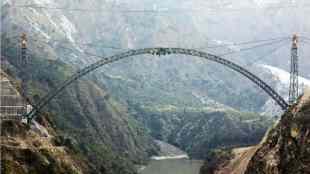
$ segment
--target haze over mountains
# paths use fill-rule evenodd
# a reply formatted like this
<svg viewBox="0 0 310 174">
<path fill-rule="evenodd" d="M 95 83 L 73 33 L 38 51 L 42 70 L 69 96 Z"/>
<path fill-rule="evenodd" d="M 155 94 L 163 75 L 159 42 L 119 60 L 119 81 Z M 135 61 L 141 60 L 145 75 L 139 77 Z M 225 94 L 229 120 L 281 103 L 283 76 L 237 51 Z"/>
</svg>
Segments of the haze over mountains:
<svg viewBox="0 0 310 174">
<path fill-rule="evenodd" d="M 306 18 L 304 12 L 308 10 L 306 1 L 300 1 L 294 3 L 289 1 L 274 1 L 267 3 L 245 0 L 236 2 L 230 1 L 167 1 L 163 2 L 159 1 L 105 1 L 54 1 L 50 0 L 20 1 L 16 2 L 7 0 L 3 5 L 3 18 L 4 24 L 2 29 L 4 36 L 14 36 L 23 30 L 33 34 L 38 41 L 30 41 L 32 47 L 43 47 L 43 51 L 40 51 L 41 56 L 51 59 L 60 59 L 65 62 L 81 67 L 91 63 L 99 58 L 83 55 L 84 50 L 101 55 L 111 55 L 127 49 L 162 46 L 192 48 L 203 50 L 219 55 L 231 50 L 240 50 L 239 46 L 230 46 L 226 48 L 206 49 L 206 46 L 254 40 L 258 40 L 281 37 L 288 37 L 295 33 L 305 34 L 310 27 L 308 21 L 297 21 Z M 268 97 L 264 96 L 258 101 L 246 101 L 250 104 L 236 104 L 221 100 L 217 89 L 220 89 L 222 96 L 229 94 L 239 99 L 242 91 L 248 90 L 253 94 L 262 93 L 253 88 L 252 84 L 238 75 L 233 79 L 227 80 L 231 72 L 226 70 L 220 66 L 208 66 L 209 62 L 195 59 L 188 59 L 181 56 L 174 58 L 133 58 L 102 68 L 103 75 L 97 75 L 104 81 L 111 80 L 117 84 L 122 78 L 131 83 L 144 89 L 140 95 L 147 95 L 148 98 L 152 98 L 150 86 L 157 88 L 163 87 L 163 92 L 175 91 L 176 95 L 182 96 L 186 93 L 194 93 L 187 96 L 194 101 L 207 97 L 229 106 L 244 110 L 259 111 Z M 249 68 L 258 73 L 266 70 L 256 66 L 254 60 L 258 63 L 289 69 L 290 42 L 286 41 L 283 45 L 279 43 L 253 50 L 227 56 L 227 58 L 244 65 L 251 63 Z M 308 78 L 308 64 L 305 60 L 309 53 L 303 48 L 307 45 L 302 45 L 300 50 L 301 64 L 301 74 Z M 27 4 L 49 8 L 5 8 L 7 4 L 13 4 L 18 5 Z M 284 47 L 261 60 L 257 59 L 271 50 L 280 46 Z M 192 89 L 199 88 L 204 81 L 212 81 L 210 85 L 202 84 L 209 89 Z M 222 90 L 222 88 L 241 89 L 233 94 L 231 89 Z M 47 9 L 61 6 L 64 10 Z M 83 9 L 86 11 L 71 11 L 66 9 Z M 64 50 L 63 46 L 71 48 L 76 51 Z M 266 77 L 260 76 L 268 81 L 268 71 Z M 128 95 L 137 95 L 134 91 Z M 39 41 L 47 42 L 50 44 L 43 44 Z M 20 26 L 14 29 L 13 25 Z M 80 43 L 92 43 L 86 45 Z M 162 94 L 169 98 L 168 94 Z M 191 102 L 185 101 L 186 105 Z M 122 97 L 124 92 L 120 92 Z M 241 81 L 245 83 L 237 83 Z"/>
<path fill-rule="evenodd" d="M 8 62 L 5 68 L 11 72 L 13 77 L 22 81 L 26 95 L 35 102 L 47 92 L 51 91 L 74 72 L 98 60 L 100 56 L 109 56 L 131 49 L 150 47 L 174 47 L 191 48 L 219 55 L 233 51 L 237 53 L 224 56 L 248 69 L 264 80 L 283 96 L 287 98 L 290 58 L 291 37 L 294 32 L 306 37 L 310 28 L 310 22 L 305 20 L 310 9 L 310 4 L 305 0 L 294 1 L 284 0 L 263 1 L 259 0 L 241 0 L 237 2 L 232 0 L 169 0 L 165 1 L 155 0 L 108 0 L 104 1 L 98 0 L 4 0 L 1 6 L 1 35 L 2 39 L 1 50 Z M 273 121 L 272 117 L 281 113 L 280 108 L 260 89 L 247 79 L 221 65 L 193 57 L 171 55 L 163 57 L 143 56 L 132 57 L 103 67 L 72 86 L 48 106 L 46 110 L 52 114 L 51 118 L 62 132 L 78 139 L 79 149 L 89 157 L 98 152 L 108 153 L 115 158 L 115 163 L 102 166 L 94 164 L 98 170 L 102 167 L 107 170 L 120 161 L 120 170 L 137 163 L 143 163 L 151 155 L 156 154 L 158 150 L 152 139 L 158 139 L 176 145 L 195 157 L 203 159 L 210 149 L 257 143 Z M 28 33 L 29 65 L 25 68 L 30 72 L 25 74 L 17 67 L 18 51 L 18 37 L 23 32 Z M 310 55 L 309 46 L 301 42 L 299 51 L 300 59 L 301 83 L 310 86 L 310 63 L 306 60 Z M 272 38 L 281 38 L 277 42 L 255 49 L 238 52 L 243 49 L 252 47 L 258 44 L 241 45 L 233 44 L 256 40 L 268 40 Z M 95 146 L 84 145 L 89 141 L 94 142 Z M 109 157 L 99 158 L 105 163 Z M 88 56 L 90 52 L 98 56 Z"/>
</svg>

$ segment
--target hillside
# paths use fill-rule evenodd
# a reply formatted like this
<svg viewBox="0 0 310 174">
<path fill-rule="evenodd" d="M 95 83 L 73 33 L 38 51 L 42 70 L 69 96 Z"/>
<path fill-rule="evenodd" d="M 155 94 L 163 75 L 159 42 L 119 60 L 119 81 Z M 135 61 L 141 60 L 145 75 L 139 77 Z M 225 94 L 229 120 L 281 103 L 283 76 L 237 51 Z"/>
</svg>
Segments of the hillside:
<svg viewBox="0 0 310 174">
<path fill-rule="evenodd" d="M 111 98 L 105 90 L 103 85 L 99 82 L 82 79 L 68 88 L 48 105 L 45 110 L 47 117 L 53 124 L 56 131 L 62 136 L 72 138 L 76 143 L 76 147 L 80 153 L 90 161 L 91 169 L 96 173 L 136 173 L 134 164 L 142 164 L 146 162 L 151 155 L 156 154 L 157 147 L 153 142 L 150 136 L 146 134 L 143 127 L 138 124 L 135 120 L 129 117 L 125 109 Z M 49 91 L 51 91 L 61 82 L 73 72 L 73 68 L 59 61 L 55 61 L 52 66 L 47 59 L 42 59 L 33 55 L 31 63 L 24 66 L 24 68 L 18 68 L 18 57 L 13 49 L 2 56 L 1 68 L 14 79 L 19 86 L 20 91 L 30 102 L 35 103 Z"/>
<path fill-rule="evenodd" d="M 233 149 L 229 155 L 224 156 L 220 154 L 214 157 L 218 159 L 214 164 L 206 162 L 200 173 L 203 174 L 227 174 L 225 173 L 235 174 L 305 174 L 310 172 L 310 162 L 309 155 L 310 151 L 309 132 L 309 119 L 310 97 L 310 91 L 308 88 L 299 100 L 297 104 L 292 107 L 286 113 L 282 115 L 281 120 L 268 131 L 260 144 L 252 147 L 237 149 Z"/>
<path fill-rule="evenodd" d="M 263 136 L 268 127 L 272 125 L 273 120 L 268 117 L 252 113 L 245 113 L 221 106 L 217 110 L 213 107 L 197 108 L 188 107 L 184 108 L 178 107 L 172 105 L 154 106 L 143 106 L 135 105 L 135 107 L 131 107 L 130 112 L 135 118 L 145 126 L 154 138 L 173 144 L 185 151 L 193 158 L 198 158 L 202 159 L 206 158 L 209 152 L 215 149 L 251 145 L 258 143 Z"/>
<path fill-rule="evenodd" d="M 181 56 L 156 57 L 142 56 L 121 61 L 104 67 L 76 83 L 66 90 L 47 107 L 47 111 L 51 113 L 51 119 L 56 123 L 57 127 L 65 133 L 80 139 L 81 144 L 92 142 L 100 145 L 87 145 L 81 148 L 90 156 L 103 148 L 106 152 L 106 145 L 114 151 L 120 152 L 137 163 L 144 161 L 148 155 L 157 152 L 148 135 L 145 135 L 143 126 L 147 129 L 152 129 L 144 124 L 140 126 L 133 118 L 135 105 L 157 106 L 161 105 L 165 106 L 172 105 L 178 108 L 200 108 L 206 106 L 212 108 L 226 107 L 236 110 L 238 114 L 210 112 L 206 118 L 204 112 L 194 111 L 193 116 L 188 112 L 189 123 L 170 130 L 175 133 L 157 132 L 153 131 L 152 135 L 156 138 L 160 136 L 177 138 L 163 138 L 171 143 L 175 144 L 190 152 L 197 147 L 196 154 L 205 146 L 214 146 L 212 136 L 204 135 L 205 141 L 198 138 L 192 140 L 193 144 L 186 143 L 192 135 L 201 129 L 210 129 L 216 125 L 208 125 L 204 126 L 194 123 L 195 119 L 200 120 L 202 124 L 212 118 L 212 114 L 221 116 L 217 123 L 233 127 L 233 134 L 239 138 L 226 146 L 256 143 L 257 138 L 252 136 L 260 137 L 267 127 L 254 120 L 266 117 L 260 117 L 258 113 L 248 122 L 238 121 L 240 115 L 248 117 L 248 111 L 260 113 L 268 100 L 268 96 L 258 89 L 249 81 L 238 74 L 220 66 L 200 59 Z M 193 37 L 184 36 L 180 37 L 177 33 L 184 33 L 175 29 L 174 24 L 182 28 L 185 19 L 193 25 L 185 32 L 194 33 L 200 29 L 195 24 L 196 18 L 188 14 L 181 18 L 170 19 L 143 14 L 141 18 L 145 19 L 143 23 L 137 18 L 121 14 L 109 13 L 105 15 L 96 12 L 90 16 L 79 13 L 72 14 L 65 11 L 57 11 L 41 8 L 13 8 L 15 1 L 8 0 L 1 6 L 4 26 L 1 33 L 2 39 L 2 53 L 9 63 L 6 68 L 12 75 L 20 80 L 25 94 L 34 102 L 38 101 L 47 91 L 51 91 L 71 74 L 77 70 L 99 59 L 98 57 L 85 55 L 89 52 L 104 56 L 117 53 L 123 50 L 114 48 L 135 48 L 151 46 L 172 46 L 189 47 L 206 45 L 206 40 L 199 36 Z M 134 7 L 155 7 L 153 1 L 146 1 L 141 4 L 139 1 L 133 1 L 129 4 L 119 2 L 114 3 L 95 0 L 84 2 L 47 0 L 47 1 L 34 0 L 24 1 L 18 3 L 29 3 L 41 6 L 67 6 L 73 8 L 95 8 L 99 7 L 106 8 L 114 7 L 122 10 Z M 27 32 L 29 49 L 29 64 L 19 70 L 18 62 L 18 47 L 16 43 L 21 32 Z M 184 129 L 189 126 L 201 126 L 193 129 L 186 137 Z M 220 45 L 226 43 L 212 38 L 208 44 Z M 231 47 L 227 46 L 213 51 L 232 51 Z M 164 120 L 175 119 L 171 113 L 167 112 Z M 165 38 L 172 40 L 177 39 L 178 43 L 169 43 Z M 174 2 L 162 2 L 162 5 L 172 5 Z M 111 20 L 119 22 L 113 26 L 109 25 Z M 114 28 L 120 28 L 119 34 L 115 34 Z M 181 116 L 183 109 L 179 109 L 176 114 Z M 184 38 L 189 45 L 182 45 Z M 187 3 L 183 1 L 181 6 L 186 7 Z M 143 116 L 144 111 L 134 118 Z M 231 135 L 223 133 L 224 138 Z M 183 134 L 175 135 L 180 130 Z M 131 110 L 128 115 L 126 107 Z M 151 111 L 144 116 L 152 115 Z M 163 124 L 171 124 L 168 120 Z M 151 120 L 147 117 L 141 120 Z M 159 120 L 154 119 L 154 125 Z M 176 122 L 169 127 L 175 127 Z M 80 130 L 87 129 L 86 133 Z M 237 55 L 235 60 L 242 55 Z M 166 129 L 165 125 L 161 128 Z"/>
<path fill-rule="evenodd" d="M 36 103 L 48 93 L 53 91 L 63 82 L 75 72 L 103 58 L 133 49 L 152 47 L 172 47 L 193 49 L 217 55 L 241 65 L 262 79 L 286 99 L 288 88 L 291 35 L 297 31 L 304 37 L 310 28 L 308 20 L 298 20 L 307 16 L 303 7 L 308 0 L 291 1 L 283 0 L 275 0 L 271 2 L 264 2 L 260 0 L 197 0 L 193 1 L 183 0 L 125 0 L 119 1 L 103 0 L 3 0 L 1 4 L 1 68 L 15 80 L 22 95 L 31 103 Z M 248 151 L 226 151 L 230 148 L 257 144 L 282 110 L 264 91 L 243 76 L 222 65 L 194 57 L 177 55 L 157 56 L 144 55 L 127 58 L 102 67 L 75 82 L 67 88 L 44 108 L 43 113 L 59 135 L 73 140 L 79 153 L 89 161 L 90 170 L 95 173 L 131 174 L 136 173 L 135 166 L 147 164 L 150 156 L 158 154 L 158 146 L 154 142 L 154 138 L 176 146 L 186 152 L 193 158 L 210 158 L 218 153 L 224 156 L 225 161 L 230 159 L 232 154 L 237 156 L 248 156 Z M 301 83 L 310 84 L 310 63 L 300 59 Z M 21 63 L 20 37 L 23 32 L 27 37 L 27 61 Z M 299 51 L 302 58 L 310 55 L 302 44 Z M 223 161 L 215 159 L 215 164 Z M 231 165 L 236 166 L 239 159 Z"/>
<path fill-rule="evenodd" d="M 228 0 L 223 4 L 219 2 L 201 0 L 193 2 L 171 0 L 167 1 L 141 1 L 137 0 L 127 1 L 105 1 L 93 0 L 85 1 L 27 0 L 20 0 L 20 4 L 30 4 L 38 6 L 63 7 L 93 9 L 101 8 L 104 13 L 75 12 L 62 10 L 53 10 L 42 8 L 14 8 L 14 1 L 6 0 L 1 7 L 3 26 L 1 35 L 6 42 L 15 44 L 21 32 L 28 32 L 29 49 L 40 56 L 50 60 L 60 59 L 65 63 L 72 65 L 78 69 L 99 59 L 98 57 L 86 55 L 86 51 L 101 56 L 113 55 L 130 49 L 161 46 L 193 48 L 220 55 L 226 52 L 241 50 L 239 46 L 234 45 L 236 42 L 271 38 L 283 36 L 282 32 L 291 33 L 291 28 L 285 26 L 291 25 L 291 16 L 286 15 L 289 9 L 283 7 L 276 13 L 268 8 L 285 2 L 282 0 L 278 0 L 273 3 L 265 3 L 249 0 L 236 1 Z M 249 81 L 238 74 L 226 69 L 222 66 L 211 63 L 207 61 L 181 56 L 171 56 L 160 58 L 156 58 L 148 56 L 138 56 L 101 68 L 96 74 L 96 78 L 105 84 L 111 95 L 118 100 L 124 103 L 128 100 L 139 103 L 184 105 L 191 106 L 205 106 L 208 100 L 213 100 L 238 110 L 243 111 L 273 113 L 266 106 L 270 105 L 269 97 Z M 271 47 L 261 48 L 252 52 L 238 53 L 225 57 L 251 69 L 275 88 L 279 82 L 271 78 L 273 74 L 258 65 L 258 63 L 276 66 L 288 71 L 289 64 L 278 57 L 289 59 L 288 44 L 285 51 L 279 51 L 261 60 L 257 59 L 281 44 L 276 44 Z M 201 10 L 202 6 L 209 9 L 196 16 L 191 13 L 168 13 L 163 15 L 119 13 L 130 9 L 151 9 L 160 11 L 171 10 L 171 11 L 190 8 Z M 247 10 L 236 13 L 224 13 L 225 9 L 258 7 L 255 14 L 249 15 Z M 309 23 L 303 22 L 304 24 L 300 30 L 309 30 Z M 304 60 L 300 68 L 308 69 L 308 63 Z M 219 7 L 218 16 L 211 12 Z M 303 10 L 295 12 L 304 17 Z M 206 48 L 210 46 L 223 46 L 218 48 Z M 258 23 L 262 24 L 258 27 L 252 27 Z M 112 25 L 110 21 L 119 21 Z M 302 74 L 307 77 L 307 70 Z M 238 30 L 229 30 L 232 28 L 238 28 Z M 271 30 L 271 26 L 277 28 Z"/>
<path fill-rule="evenodd" d="M 310 137 L 309 133 L 310 129 L 310 117 L 309 113 L 310 105 L 310 90 L 308 89 L 305 93 L 299 100 L 298 104 L 293 107 L 286 113 L 282 117 L 279 123 L 269 132 L 267 136 L 262 143 L 260 148 L 256 152 L 249 163 L 246 170 L 245 174 L 272 174 L 276 173 L 281 174 L 301 174 L 310 173 Z"/>
<path fill-rule="evenodd" d="M 39 123 L 35 121 L 32 125 L 27 125 L 21 116 L 17 116 L 16 113 L 22 113 L 26 111 L 26 101 L 16 88 L 17 86 L 13 82 L 11 77 L 4 73 L 1 68 L 0 73 L 0 89 L 1 99 L 0 103 L 1 107 L 0 119 L 1 137 L 0 136 L 1 144 L 1 173 L 10 174 L 24 174 L 29 173 L 38 174 L 47 172 L 53 174 L 81 174 L 90 172 L 89 166 L 84 157 L 80 156 L 72 140 L 58 135 L 52 127 L 51 123 L 46 120 L 46 117 L 42 114 L 39 120 Z M 7 107 L 15 107 L 15 109 L 7 109 Z"/>
<path fill-rule="evenodd" d="M 25 124 L 18 121 L 2 121 L 1 126 L 1 173 L 10 174 L 40 174 L 44 173 L 55 174 L 81 174 L 90 172 L 87 164 L 84 158 L 82 158 L 75 153 L 69 143 L 64 144 L 61 141 L 60 137 L 54 136 L 56 135 L 52 128 L 46 128 L 36 122 L 36 126 L 29 127 Z"/>
</svg>

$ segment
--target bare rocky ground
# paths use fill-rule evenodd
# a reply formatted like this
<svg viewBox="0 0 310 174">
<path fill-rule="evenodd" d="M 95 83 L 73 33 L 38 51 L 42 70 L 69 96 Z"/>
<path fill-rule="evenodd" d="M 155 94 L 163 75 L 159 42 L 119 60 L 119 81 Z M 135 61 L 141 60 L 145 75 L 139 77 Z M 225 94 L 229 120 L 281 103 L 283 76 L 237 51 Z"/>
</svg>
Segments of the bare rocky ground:
<svg viewBox="0 0 310 174">
<path fill-rule="evenodd" d="M 73 159 L 72 150 L 71 150 L 63 144 L 71 144 L 64 141 L 63 137 L 55 136 L 57 135 L 49 123 L 43 118 L 39 119 L 44 126 L 36 122 L 35 122 L 30 126 L 23 122 L 19 113 L 23 113 L 26 106 L 24 99 L 11 83 L 8 76 L 4 72 L 0 71 L 0 77 L 1 105 L 2 107 L 0 115 L 0 122 L 1 134 L 0 138 L 1 156 L 1 173 L 6 174 L 40 174 L 44 173 L 55 174 L 82 174 L 83 172 L 82 168 L 86 169 L 87 168 L 81 160 Z M 2 108 L 9 107 L 23 107 L 20 109 L 16 109 L 10 112 Z M 14 116 L 10 116 L 10 114 L 14 114 Z"/>
<path fill-rule="evenodd" d="M 245 174 L 305 174 L 310 173 L 310 104 L 310 91 L 308 88 L 304 94 L 299 100 L 297 104 L 293 106 L 284 114 L 279 122 L 267 135 L 267 137 L 260 147 L 251 159 L 247 167 Z"/>
<path fill-rule="evenodd" d="M 1 172 L 7 174 L 40 174 L 44 173 L 55 174 L 82 174 L 83 172 L 81 168 L 83 164 L 78 162 L 70 153 L 68 147 L 63 146 L 60 139 L 48 133 L 48 130 L 38 124 L 35 126 L 30 127 L 27 125 L 19 121 L 6 120 L 1 122 L 1 145 L 0 143 L 1 151 Z"/>
<path fill-rule="evenodd" d="M 242 148 L 237 148 L 233 150 L 234 159 L 233 157 L 228 163 L 223 165 L 222 168 L 220 166 L 219 168 L 221 168 L 214 172 L 216 173 L 214 174 L 240 174 L 244 173 L 251 158 L 254 154 L 258 148 L 260 146 L 254 146 L 250 147 Z"/>
</svg>

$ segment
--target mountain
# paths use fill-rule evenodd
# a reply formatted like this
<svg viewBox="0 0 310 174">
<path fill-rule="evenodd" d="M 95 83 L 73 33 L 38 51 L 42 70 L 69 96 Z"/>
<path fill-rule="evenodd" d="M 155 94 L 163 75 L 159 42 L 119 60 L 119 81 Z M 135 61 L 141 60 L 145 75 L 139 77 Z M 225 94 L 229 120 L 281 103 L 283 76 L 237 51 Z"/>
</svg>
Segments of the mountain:
<svg viewBox="0 0 310 174">
<path fill-rule="evenodd" d="M 81 174 L 89 172 L 87 164 L 80 156 L 76 155 L 72 147 L 62 144 L 60 137 L 56 136 L 55 131 L 53 134 L 47 133 L 47 129 L 52 130 L 52 128 L 47 128 L 42 126 L 37 123 L 36 127 L 33 127 L 29 129 L 27 125 L 18 121 L 1 121 L 1 172 L 8 174 L 25 174 L 29 173 L 36 174 L 44 173 L 57 174 Z"/>
<path fill-rule="evenodd" d="M 270 74 L 271 74 L 271 78 L 274 82 L 275 84 L 274 88 L 278 91 L 279 91 L 280 95 L 284 97 L 287 101 L 288 99 L 288 95 L 290 79 L 290 73 L 280 68 L 274 67 L 275 66 L 265 65 L 262 64 L 257 66 L 261 67 L 262 72 L 263 71 L 265 71 Z M 266 103 L 262 110 L 262 114 L 269 115 L 280 115 L 281 113 L 275 106 L 276 104 L 271 100 L 273 99 L 269 99 Z M 303 92 L 305 88 L 310 86 L 310 80 L 307 79 L 300 76 L 298 80 L 299 80 L 299 86 L 300 93 L 304 93 Z"/>
<path fill-rule="evenodd" d="M 246 170 L 245 174 L 267 173 L 265 174 L 277 173 L 281 174 L 292 173 L 301 174 L 310 172 L 310 169 L 309 165 L 310 161 L 309 155 L 310 151 L 309 134 L 309 103 L 310 92 L 309 88 L 305 93 L 299 100 L 300 101 L 286 113 L 282 117 L 281 121 L 269 132 L 267 136 L 262 143 L 260 148 L 256 152 L 251 159 Z"/>
<path fill-rule="evenodd" d="M 290 49 L 290 41 L 273 44 L 269 47 L 262 47 L 252 52 L 239 52 L 243 47 L 237 44 L 243 41 L 288 37 L 296 31 L 303 34 L 310 29 L 310 24 L 306 21 L 298 21 L 293 15 L 306 18 L 305 10 L 302 6 L 307 0 L 298 1 L 298 5 L 282 0 L 266 3 L 262 1 L 244 0 L 236 2 L 231 0 L 163 1 L 145 0 L 117 1 L 81 0 L 77 1 L 69 0 L 64 1 L 52 0 L 5 0 L 1 6 L 1 52 L 8 61 L 7 70 L 16 78 L 20 79 L 25 89 L 24 93 L 34 102 L 52 90 L 74 72 L 100 59 L 100 57 L 113 55 L 130 49 L 150 47 L 176 47 L 193 48 L 218 55 L 233 51 L 238 51 L 233 55 L 222 56 L 239 64 L 256 74 L 281 93 L 287 85 L 277 79 L 278 75 L 260 65 L 276 66 L 287 71 L 289 67 Z M 165 57 L 143 56 L 132 57 L 103 67 L 75 83 L 51 103 L 45 110 L 51 114 L 50 118 L 62 133 L 79 140 L 80 148 L 90 161 L 96 161 L 95 168 L 104 172 L 113 166 L 122 171 L 137 163 L 143 163 L 150 154 L 154 154 L 157 150 L 146 130 L 154 137 L 177 145 L 193 154 L 198 154 L 200 150 L 210 150 L 209 146 L 216 147 L 234 146 L 238 144 L 246 145 L 256 143 L 272 119 L 258 114 L 276 116 L 280 109 L 263 91 L 239 74 L 212 62 L 186 56 L 171 55 Z M 24 31 L 28 36 L 28 66 L 18 68 L 19 37 Z M 309 63 L 301 59 L 301 73 L 305 78 L 309 78 Z M 220 135 L 219 139 L 229 143 L 224 145 L 211 142 L 216 141 L 216 135 Z M 305 58 L 310 54 L 301 47 L 300 51 Z M 208 131 L 218 128 L 223 131 L 212 134 Z M 270 50 L 280 48 L 270 56 Z M 231 127 L 231 132 L 225 131 L 225 126 Z M 237 137 L 236 141 L 229 139 L 230 136 Z M 220 111 L 213 111 L 219 108 L 226 108 Z M 210 120 L 216 121 L 212 125 Z M 192 128 L 187 133 L 187 128 Z M 197 133 L 203 132 L 195 137 Z M 181 132 L 178 136 L 177 131 Z"/>
<path fill-rule="evenodd" d="M 12 78 L 10 77 L 1 70 L 0 78 L 1 80 L 0 92 L 1 90 L 1 120 L 0 124 L 1 132 L 1 173 L 12 174 L 22 174 L 31 173 L 35 174 L 40 173 L 46 173 L 57 174 L 61 173 L 65 174 L 76 174 L 89 173 L 89 166 L 84 158 L 78 154 L 77 148 L 75 148 L 74 141 L 71 139 L 58 135 L 53 128 L 52 124 L 48 121 L 44 115 L 40 116 L 39 123 L 35 121 L 33 125 L 28 125 L 19 117 L 7 116 L 7 113 L 13 113 L 14 110 L 2 109 L 8 106 L 23 106 L 25 100 L 16 89 L 14 84 L 12 84 Z M 7 119 L 11 117 L 11 121 Z"/>
<path fill-rule="evenodd" d="M 227 149 L 220 152 L 213 153 L 213 158 L 206 162 L 201 170 L 201 174 L 209 174 L 213 173 L 218 174 L 224 173 L 241 174 L 289 174 L 293 173 L 300 174 L 310 173 L 309 162 L 309 149 L 310 145 L 309 142 L 309 121 L 310 91 L 308 87 L 303 96 L 299 98 L 298 102 L 290 108 L 287 112 L 283 114 L 281 118 L 266 134 L 259 144 L 251 147 L 243 148 L 239 148 L 231 150 Z"/>
<path fill-rule="evenodd" d="M 230 0 L 220 1 L 197 1 L 193 2 L 169 0 L 164 2 L 154 1 L 103 1 L 94 0 L 88 1 L 69 1 L 41 0 L 19 1 L 6 0 L 2 5 L 2 18 L 3 26 L 1 32 L 3 39 L 8 38 L 12 43 L 16 43 L 21 32 L 28 32 L 29 50 L 49 59 L 59 59 L 64 62 L 72 65 L 78 69 L 96 61 L 98 57 L 86 55 L 87 52 L 103 56 L 115 54 L 129 49 L 162 46 L 192 48 L 209 52 L 220 55 L 226 52 L 241 50 L 241 46 L 234 44 L 242 41 L 257 40 L 287 36 L 298 31 L 292 31 L 291 22 L 302 24 L 291 16 L 283 15 L 290 11 L 296 11 L 296 15 L 304 16 L 302 5 L 307 1 L 300 1 L 296 4 L 283 0 L 279 0 L 266 3 L 261 1 L 245 0 L 235 2 Z M 205 106 L 201 98 L 214 100 L 237 110 L 255 112 L 264 112 L 265 107 L 270 104 L 269 97 L 243 77 L 220 66 L 206 61 L 180 56 L 170 56 L 160 59 L 142 55 L 141 58 L 130 58 L 114 64 L 105 66 L 96 73 L 97 78 L 104 83 L 113 96 L 118 100 L 125 103 L 129 99 L 142 103 L 146 102 L 160 104 L 197 105 Z M 264 56 L 273 49 L 279 47 L 280 42 L 269 47 L 262 47 L 252 52 L 242 52 L 229 56 L 223 56 L 250 69 L 271 84 L 276 85 L 274 81 L 269 79 L 271 73 L 261 73 L 262 69 L 256 66 L 259 63 L 278 67 L 287 71 L 289 67 L 290 44 L 288 38 L 282 48 L 270 55 Z M 307 78 L 309 73 L 308 63 L 301 59 L 301 74 Z M 310 27 L 308 23 L 303 21 L 303 25 L 298 25 L 297 29 L 303 34 Z M 130 12 L 130 10 L 153 10 L 160 14 L 146 13 L 140 13 Z M 308 57 L 303 44 L 299 50 L 303 57 Z M 217 48 L 206 48 L 209 46 L 224 46 Z M 27 4 L 31 6 L 25 7 L 14 7 Z M 253 13 L 248 9 L 255 9 L 255 13 Z M 118 21 L 112 25 L 110 21 Z M 255 26 L 258 22 L 262 26 Z M 85 10 L 73 10 L 81 8 Z M 37 6 L 45 8 L 34 8 Z"/>
<path fill-rule="evenodd" d="M 267 128 L 272 124 L 273 120 L 268 117 L 251 113 L 244 113 L 231 109 L 223 107 L 216 109 L 212 107 L 208 108 L 180 108 L 172 105 L 164 106 L 145 106 L 137 105 L 131 108 L 132 115 L 147 128 L 151 135 L 155 138 L 172 144 L 186 151 L 190 157 L 198 159 L 205 159 L 209 153 L 211 151 L 215 149 L 228 148 L 244 145 L 243 146 L 256 144 L 263 136 Z"/>
<path fill-rule="evenodd" d="M 72 138 L 76 143 L 77 148 L 82 156 L 86 157 L 93 173 L 136 173 L 134 164 L 142 164 L 146 162 L 151 155 L 156 154 L 157 148 L 150 136 L 146 134 L 143 127 L 128 115 L 125 109 L 110 97 L 101 83 L 91 80 L 82 79 L 68 88 L 49 104 L 44 111 L 57 132 L 61 136 Z M 19 60 L 14 49 L 14 45 L 10 45 L 12 49 L 6 50 L 2 56 L 1 69 L 11 76 L 16 82 L 21 94 L 31 102 L 35 103 L 46 94 L 47 91 L 53 91 L 57 85 L 73 73 L 73 68 L 58 60 L 51 64 L 48 60 L 32 55 L 31 63 L 23 65 L 23 68 L 20 68 Z"/>
</svg>

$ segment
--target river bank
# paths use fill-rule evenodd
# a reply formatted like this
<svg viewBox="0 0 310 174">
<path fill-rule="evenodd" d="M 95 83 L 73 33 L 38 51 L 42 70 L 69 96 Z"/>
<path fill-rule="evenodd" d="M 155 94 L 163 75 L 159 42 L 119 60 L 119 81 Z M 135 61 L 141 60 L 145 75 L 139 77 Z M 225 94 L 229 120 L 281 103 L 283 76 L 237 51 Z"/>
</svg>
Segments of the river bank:
<svg viewBox="0 0 310 174">
<path fill-rule="evenodd" d="M 155 141 L 160 148 L 161 149 L 160 156 L 155 156 L 151 157 L 151 159 L 150 163 L 146 166 L 140 166 L 138 170 L 139 174 L 199 174 L 200 169 L 201 165 L 202 167 L 203 161 L 199 160 L 190 160 L 188 154 L 180 149 L 170 144 L 157 140 Z"/>
</svg>

